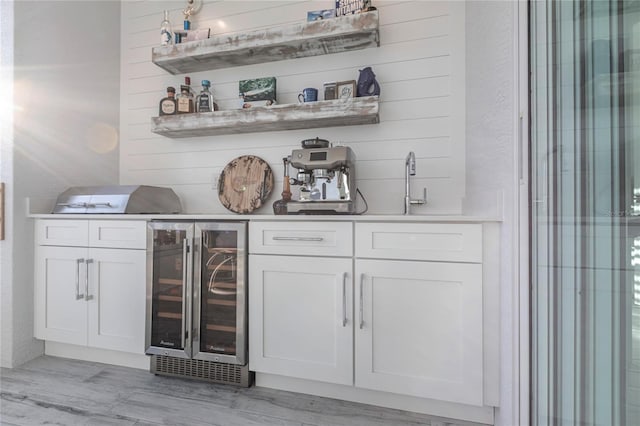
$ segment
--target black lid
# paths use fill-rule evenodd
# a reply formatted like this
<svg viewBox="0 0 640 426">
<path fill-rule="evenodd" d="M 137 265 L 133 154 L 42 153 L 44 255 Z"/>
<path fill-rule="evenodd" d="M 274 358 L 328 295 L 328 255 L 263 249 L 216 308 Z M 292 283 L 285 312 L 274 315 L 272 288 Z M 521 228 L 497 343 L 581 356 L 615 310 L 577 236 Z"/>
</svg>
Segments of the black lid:
<svg viewBox="0 0 640 426">
<path fill-rule="evenodd" d="M 168 87 L 167 88 L 167 92 L 171 92 L 175 93 L 176 89 L 174 87 L 170 86 Z"/>
</svg>

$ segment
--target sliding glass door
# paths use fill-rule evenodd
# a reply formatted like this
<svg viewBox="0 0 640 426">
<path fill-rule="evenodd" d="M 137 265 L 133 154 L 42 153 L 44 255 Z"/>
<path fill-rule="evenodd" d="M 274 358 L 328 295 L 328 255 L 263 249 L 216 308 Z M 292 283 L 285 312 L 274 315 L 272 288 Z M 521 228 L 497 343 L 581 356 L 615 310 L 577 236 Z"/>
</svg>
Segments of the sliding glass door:
<svg viewBox="0 0 640 426">
<path fill-rule="evenodd" d="M 531 141 L 531 371 L 531 424 L 536 425 L 640 425 L 640 0 L 585 0 L 563 1 L 530 1 Z"/>
</svg>

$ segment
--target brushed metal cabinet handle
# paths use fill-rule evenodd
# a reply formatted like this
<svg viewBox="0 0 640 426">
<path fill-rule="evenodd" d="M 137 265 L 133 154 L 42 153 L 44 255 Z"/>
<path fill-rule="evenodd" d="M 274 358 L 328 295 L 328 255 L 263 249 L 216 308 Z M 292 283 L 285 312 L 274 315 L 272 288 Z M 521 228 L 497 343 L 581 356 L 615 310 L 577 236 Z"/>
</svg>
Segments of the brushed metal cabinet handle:
<svg viewBox="0 0 640 426">
<path fill-rule="evenodd" d="M 365 274 L 361 274 L 360 279 L 360 288 L 359 301 L 360 305 L 359 310 L 359 328 L 363 330 L 364 324 L 364 298 L 363 294 L 364 282 Z"/>
<path fill-rule="evenodd" d="M 81 258 L 77 258 L 79 259 L 76 259 L 76 300 L 80 300 L 84 298 L 84 294 L 80 294 L 80 264 L 85 262 L 85 259 Z"/>
<path fill-rule="evenodd" d="M 285 237 L 273 236 L 272 239 L 276 241 L 299 241 L 316 242 L 320 242 L 324 240 L 324 238 L 322 237 Z"/>
<path fill-rule="evenodd" d="M 89 295 L 89 265 L 95 260 L 91 259 L 86 259 L 85 261 L 86 267 L 85 272 L 86 270 L 85 279 L 85 297 L 84 295 L 85 301 L 93 300 L 91 299 L 95 298 L 91 295 Z"/>
<path fill-rule="evenodd" d="M 342 282 L 343 286 L 342 291 L 343 289 L 342 295 L 343 300 L 342 312 L 343 310 L 342 326 L 346 328 L 347 320 L 347 299 L 346 282 L 348 274 L 346 272 L 344 273 L 343 274 L 343 278 Z"/>
</svg>

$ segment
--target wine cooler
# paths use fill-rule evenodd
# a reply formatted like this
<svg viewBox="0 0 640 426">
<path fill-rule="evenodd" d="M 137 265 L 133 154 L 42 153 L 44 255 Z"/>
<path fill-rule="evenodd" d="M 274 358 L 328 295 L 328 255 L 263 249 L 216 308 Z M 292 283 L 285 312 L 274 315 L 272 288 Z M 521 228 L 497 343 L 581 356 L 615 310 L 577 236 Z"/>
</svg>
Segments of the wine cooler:
<svg viewBox="0 0 640 426">
<path fill-rule="evenodd" d="M 151 356 L 151 371 L 156 374 L 189 377 L 216 382 L 250 386 L 251 380 L 247 360 L 247 222 L 151 221 L 148 228 L 148 243 L 146 353 Z"/>
</svg>

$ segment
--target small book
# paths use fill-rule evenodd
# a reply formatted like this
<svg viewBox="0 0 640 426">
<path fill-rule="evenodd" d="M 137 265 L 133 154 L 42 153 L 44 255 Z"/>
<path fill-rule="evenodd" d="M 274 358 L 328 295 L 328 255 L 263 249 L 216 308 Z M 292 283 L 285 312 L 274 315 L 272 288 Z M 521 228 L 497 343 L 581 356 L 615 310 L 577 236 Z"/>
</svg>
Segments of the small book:
<svg viewBox="0 0 640 426">
<path fill-rule="evenodd" d="M 335 12 L 337 17 L 359 13 L 368 9 L 371 5 L 371 0 L 335 0 Z"/>
</svg>

